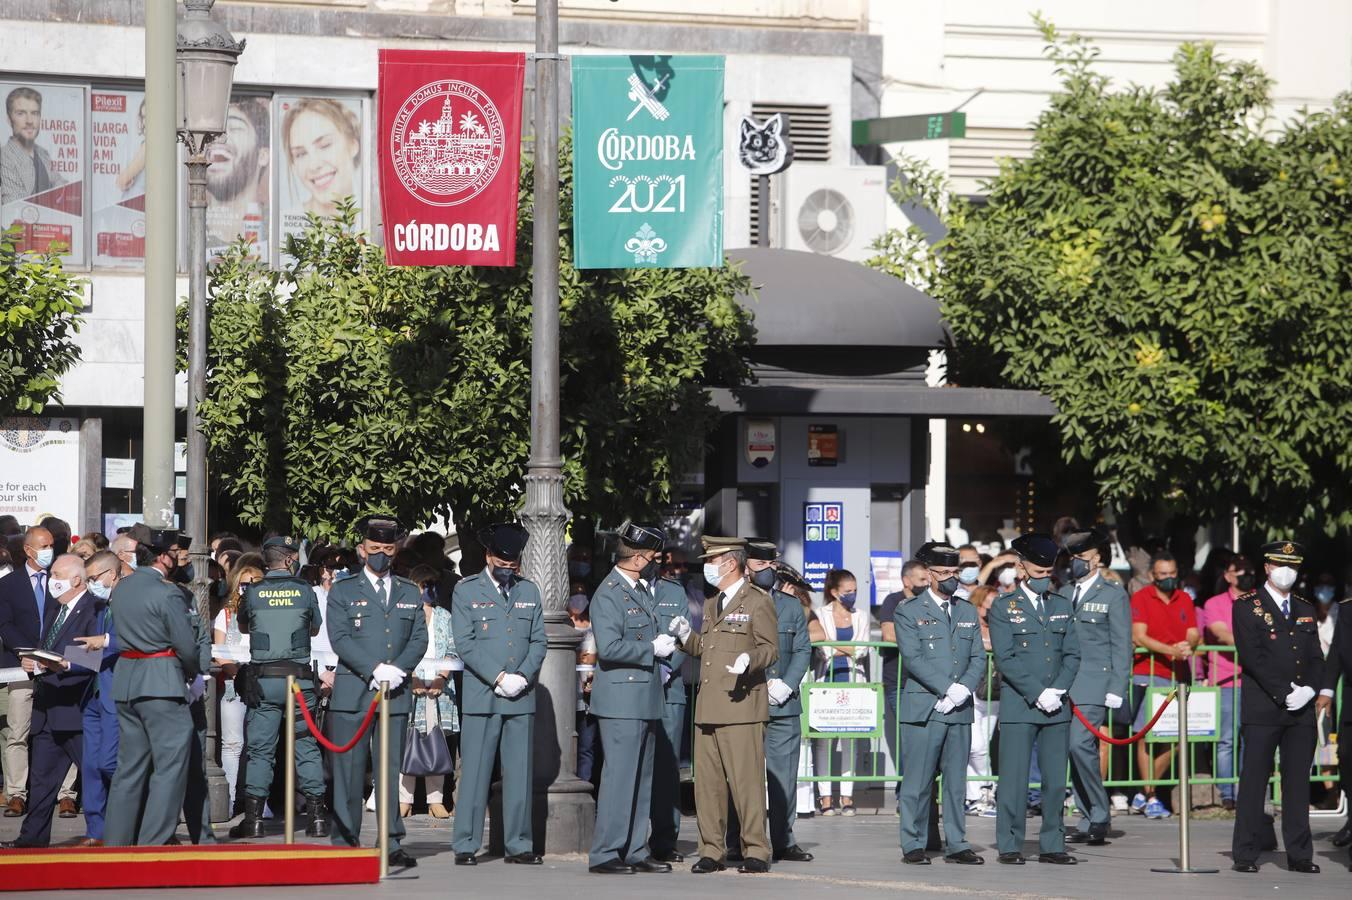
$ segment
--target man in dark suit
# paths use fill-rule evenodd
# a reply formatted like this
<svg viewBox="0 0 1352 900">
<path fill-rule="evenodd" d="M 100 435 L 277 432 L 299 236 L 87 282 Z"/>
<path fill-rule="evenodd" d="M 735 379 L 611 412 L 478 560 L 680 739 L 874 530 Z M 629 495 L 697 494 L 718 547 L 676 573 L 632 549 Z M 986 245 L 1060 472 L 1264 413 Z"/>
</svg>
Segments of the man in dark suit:
<svg viewBox="0 0 1352 900">
<path fill-rule="evenodd" d="M 39 647 L 44 636 L 43 625 L 47 613 L 54 605 L 48 595 L 47 583 L 48 571 L 55 557 L 52 534 L 44 527 L 32 527 L 23 538 L 24 563 L 0 581 L 0 668 L 19 667 L 16 649 Z M 7 724 L 3 732 L 3 746 L 6 805 L 4 815 L 9 818 L 23 815 L 27 806 L 29 771 L 29 739 L 34 691 L 32 680 L 9 684 L 6 714 Z"/>
<path fill-rule="evenodd" d="M 17 840 L 0 843 L 5 848 L 46 846 L 50 843 L 51 821 L 61 783 L 71 765 L 79 765 L 82 757 L 82 719 L 88 684 L 95 673 L 63 659 L 58 661 L 38 661 L 35 681 L 31 739 L 33 754 L 31 777 L 31 804 Z M 97 626 L 94 598 L 86 593 L 84 562 L 80 557 L 69 554 L 60 557 L 52 564 L 50 587 L 55 602 L 50 604 L 40 648 L 59 655 L 76 637 L 92 634 Z"/>
<path fill-rule="evenodd" d="M 87 588 L 96 601 L 96 628 L 93 636 L 76 639 L 90 649 L 101 651 L 101 665 L 96 678 L 91 681 L 83 721 L 83 758 L 81 769 L 83 784 L 83 810 L 86 821 L 86 835 L 77 842 L 79 846 L 103 846 L 108 793 L 116 769 L 119 739 L 116 708 L 113 698 L 113 672 L 120 652 L 110 601 L 112 591 L 123 577 L 134 571 L 109 549 L 95 554 L 86 564 Z"/>
<path fill-rule="evenodd" d="M 1347 690 L 1352 690 L 1352 601 L 1344 599 L 1341 603 L 1338 617 L 1325 666 L 1323 681 L 1317 703 L 1318 712 L 1328 712 L 1331 718 L 1334 713 L 1335 695 L 1340 678 L 1346 673 L 1350 676 L 1341 703 L 1341 712 L 1337 719 L 1339 773 L 1341 790 L 1352 798 L 1352 699 L 1347 694 Z M 1335 847 L 1346 847 L 1352 844 L 1352 816 L 1332 840 Z"/>
<path fill-rule="evenodd" d="M 1257 873 L 1259 853 L 1271 839 L 1272 826 L 1263 809 L 1268 783 L 1274 769 L 1274 754 L 1281 749 L 1282 837 L 1290 871 L 1311 874 L 1321 871 L 1314 861 L 1309 819 L 1310 772 L 1316 739 L 1315 700 L 1317 689 L 1325 686 L 1324 661 L 1312 605 L 1292 592 L 1303 557 L 1303 547 L 1290 541 L 1276 541 L 1262 547 L 1267 580 L 1262 587 L 1235 600 L 1233 626 L 1238 662 L 1246 676 L 1241 696 L 1242 765 L 1232 846 L 1234 871 Z"/>
</svg>

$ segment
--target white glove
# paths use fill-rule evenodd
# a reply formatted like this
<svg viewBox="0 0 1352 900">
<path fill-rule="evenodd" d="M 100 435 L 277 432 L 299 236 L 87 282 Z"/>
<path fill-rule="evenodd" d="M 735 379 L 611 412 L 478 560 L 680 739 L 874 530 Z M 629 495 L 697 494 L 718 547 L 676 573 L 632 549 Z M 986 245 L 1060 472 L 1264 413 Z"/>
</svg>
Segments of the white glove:
<svg viewBox="0 0 1352 900">
<path fill-rule="evenodd" d="M 688 640 L 692 633 L 692 629 L 688 620 L 684 617 L 678 616 L 671 620 L 668 627 L 668 633 L 676 637 L 677 640 L 683 644 Z"/>
<path fill-rule="evenodd" d="M 677 643 L 675 638 L 669 634 L 663 634 L 656 637 L 652 642 L 654 653 L 656 657 L 664 659 L 672 656 L 676 649 Z"/>
<path fill-rule="evenodd" d="M 1036 702 L 1036 706 L 1046 713 L 1051 714 L 1056 712 L 1061 708 L 1062 703 L 1059 692 L 1050 688 L 1046 688 L 1039 696 Z"/>
<path fill-rule="evenodd" d="M 956 708 L 956 704 L 946 696 L 939 699 L 935 705 L 934 710 L 942 714 L 947 714 L 951 712 Z"/>
<path fill-rule="evenodd" d="M 770 702 L 776 706 L 781 706 L 785 703 L 792 697 L 793 691 L 782 679 L 773 678 L 767 680 L 767 686 Z"/>
<path fill-rule="evenodd" d="M 1122 705 L 1124 701 L 1122 697 L 1112 693 L 1107 693 L 1105 697 L 1105 706 L 1110 709 L 1119 709 Z"/>
<path fill-rule="evenodd" d="M 406 677 L 406 673 L 391 664 L 381 663 L 375 667 L 370 685 L 371 690 L 378 690 L 382 682 L 388 682 L 391 693 L 399 688 Z"/>
<path fill-rule="evenodd" d="M 746 652 L 739 655 L 731 666 L 725 666 L 728 673 L 739 675 L 745 673 L 749 667 L 750 657 Z"/>
<path fill-rule="evenodd" d="M 965 686 L 955 681 L 947 690 L 945 694 L 946 698 L 951 701 L 954 708 L 961 706 L 971 695 L 971 691 Z"/>
<path fill-rule="evenodd" d="M 507 673 L 502 675 L 498 687 L 500 687 L 502 692 L 500 695 L 508 699 L 515 698 L 525 691 L 529 684 L 526 678 L 518 674 L 512 673 Z"/>
<path fill-rule="evenodd" d="M 1316 695 L 1314 689 L 1308 686 L 1298 685 L 1294 682 L 1289 683 L 1293 690 L 1286 696 L 1286 709 L 1293 712 L 1301 709 L 1311 701 Z"/>
</svg>

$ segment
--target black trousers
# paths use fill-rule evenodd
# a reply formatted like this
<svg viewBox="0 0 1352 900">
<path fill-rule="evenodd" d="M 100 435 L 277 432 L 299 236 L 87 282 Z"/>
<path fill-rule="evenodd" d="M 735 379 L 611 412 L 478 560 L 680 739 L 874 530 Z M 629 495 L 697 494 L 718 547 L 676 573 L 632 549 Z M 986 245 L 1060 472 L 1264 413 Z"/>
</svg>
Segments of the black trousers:
<svg viewBox="0 0 1352 900">
<path fill-rule="evenodd" d="M 1246 725 L 1242 726 L 1242 764 L 1232 845 L 1234 862 L 1257 862 L 1271 828 L 1264 807 L 1267 785 L 1274 768 L 1274 753 L 1281 749 L 1282 837 L 1289 862 L 1313 860 L 1313 851 L 1309 819 L 1310 775 L 1316 739 L 1315 725 Z"/>
</svg>

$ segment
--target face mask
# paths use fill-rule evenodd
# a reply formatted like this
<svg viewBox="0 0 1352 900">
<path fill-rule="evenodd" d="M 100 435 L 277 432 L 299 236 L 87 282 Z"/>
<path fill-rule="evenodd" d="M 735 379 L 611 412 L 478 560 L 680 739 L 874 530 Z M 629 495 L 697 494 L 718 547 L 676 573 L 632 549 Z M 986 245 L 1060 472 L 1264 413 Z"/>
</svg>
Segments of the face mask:
<svg viewBox="0 0 1352 900">
<path fill-rule="evenodd" d="M 976 584 L 979 576 L 979 567 L 975 565 L 966 565 L 959 568 L 957 577 L 961 584 L 970 586 Z"/>
<path fill-rule="evenodd" d="M 50 579 L 49 584 L 51 595 L 58 598 L 68 592 L 71 588 L 72 582 L 68 580 L 56 579 Z"/>
<path fill-rule="evenodd" d="M 1016 574 L 1014 568 L 1007 568 L 1002 570 L 997 577 L 998 583 L 1004 588 L 1009 589 L 1013 587 L 1016 581 Z"/>
<path fill-rule="evenodd" d="M 95 580 L 88 583 L 88 590 L 98 599 L 102 600 L 106 600 L 110 597 L 112 589 L 101 582 L 101 581 Z"/>
<path fill-rule="evenodd" d="M 1177 586 L 1177 578 L 1171 577 L 1167 578 L 1157 579 L 1153 582 L 1159 591 L 1165 594 L 1172 594 L 1175 590 Z"/>
<path fill-rule="evenodd" d="M 951 576 L 938 582 L 937 587 L 939 591 L 945 595 L 950 596 L 956 591 L 959 585 L 959 579 L 955 576 Z"/>
<path fill-rule="evenodd" d="M 1283 566 L 1274 569 L 1270 574 L 1269 578 L 1276 587 L 1284 591 L 1289 590 L 1297 580 L 1298 574 L 1296 569 L 1287 566 Z"/>
<path fill-rule="evenodd" d="M 368 554 L 365 561 L 368 568 L 378 575 L 385 573 L 390 567 L 392 560 L 390 555 L 382 552 Z"/>
<path fill-rule="evenodd" d="M 840 595 L 839 601 L 847 610 L 854 610 L 857 599 L 857 592 L 852 592 Z"/>
<path fill-rule="evenodd" d="M 1243 572 L 1236 575 L 1236 588 L 1240 591 L 1247 592 L 1253 590 L 1256 585 L 1256 578 L 1254 574 L 1249 572 Z"/>
<path fill-rule="evenodd" d="M 640 577 L 644 580 L 650 582 L 654 580 L 658 574 L 659 570 L 659 563 L 654 559 L 645 564 L 640 571 Z"/>
<path fill-rule="evenodd" d="M 756 586 L 768 591 L 772 589 L 776 581 L 776 575 L 774 569 L 767 567 L 751 574 L 751 580 Z"/>
<path fill-rule="evenodd" d="M 135 554 L 133 553 L 131 559 L 125 561 L 129 568 L 134 571 L 138 568 L 139 564 Z"/>
<path fill-rule="evenodd" d="M 491 571 L 492 577 L 498 584 L 507 586 L 516 575 L 515 571 L 510 568 L 498 566 L 492 566 Z"/>
<path fill-rule="evenodd" d="M 1040 578 L 1028 578 L 1025 583 L 1034 593 L 1041 595 L 1050 589 L 1051 583 L 1050 577 L 1042 577 Z"/>
<path fill-rule="evenodd" d="M 12 566 L 7 565 L 3 566 L 0 566 L 0 579 L 6 575 L 10 574 L 13 570 Z"/>
<path fill-rule="evenodd" d="M 426 605 L 434 605 L 434 601 L 432 593 L 429 589 L 425 588 L 421 590 L 421 596 L 422 602 Z"/>
<path fill-rule="evenodd" d="M 580 579 L 585 578 L 591 573 L 591 563 L 584 561 L 571 561 L 568 568 L 570 577 Z"/>
<path fill-rule="evenodd" d="M 713 586 L 717 587 L 722 579 L 720 564 L 708 563 L 703 564 L 703 576 L 706 582 Z"/>
<path fill-rule="evenodd" d="M 1072 558 L 1070 562 L 1070 573 L 1073 580 L 1078 581 L 1088 576 L 1091 570 L 1089 563 L 1081 558 Z"/>
<path fill-rule="evenodd" d="M 52 564 L 54 557 L 54 550 L 49 547 L 38 550 L 35 560 L 37 566 L 42 569 L 48 569 Z"/>
<path fill-rule="evenodd" d="M 1193 587 L 1189 586 L 1184 588 L 1184 592 L 1189 596 L 1189 598 L 1195 602 L 1197 598 L 1197 590 Z"/>
<path fill-rule="evenodd" d="M 1334 598 L 1335 590 L 1333 586 L 1327 585 L 1322 585 L 1315 588 L 1313 593 L 1316 599 L 1320 604 L 1327 605 L 1331 604 Z"/>
<path fill-rule="evenodd" d="M 580 615 L 586 611 L 589 605 L 589 599 L 586 594 L 580 593 L 570 596 L 568 603 L 568 609 L 574 615 Z"/>
</svg>

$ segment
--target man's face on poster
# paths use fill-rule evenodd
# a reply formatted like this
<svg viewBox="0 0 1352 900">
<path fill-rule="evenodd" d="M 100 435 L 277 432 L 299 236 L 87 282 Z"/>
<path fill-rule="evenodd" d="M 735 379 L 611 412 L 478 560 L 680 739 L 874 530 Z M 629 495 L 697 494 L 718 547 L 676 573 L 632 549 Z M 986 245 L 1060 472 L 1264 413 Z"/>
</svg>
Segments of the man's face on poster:
<svg viewBox="0 0 1352 900">
<path fill-rule="evenodd" d="M 257 134 L 252 123 L 236 103 L 229 107 L 225 135 L 211 145 L 208 151 L 209 164 L 207 183 L 209 191 L 217 200 L 228 201 L 235 199 L 255 182 L 259 171 L 260 149 Z"/>
<path fill-rule="evenodd" d="M 9 119 L 11 130 L 21 143 L 31 146 L 35 141 L 40 131 L 41 105 L 39 101 L 24 97 L 13 98 L 10 104 Z"/>
</svg>

